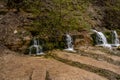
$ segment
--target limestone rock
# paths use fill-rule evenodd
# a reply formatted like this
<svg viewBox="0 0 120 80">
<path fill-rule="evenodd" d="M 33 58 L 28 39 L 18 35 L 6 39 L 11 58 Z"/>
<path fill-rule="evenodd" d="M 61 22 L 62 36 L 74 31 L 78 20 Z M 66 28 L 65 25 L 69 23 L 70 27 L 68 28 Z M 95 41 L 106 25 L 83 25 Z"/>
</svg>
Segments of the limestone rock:
<svg viewBox="0 0 120 80">
<path fill-rule="evenodd" d="M 1 37 L 0 35 L 0 40 L 3 44 L 4 45 L 10 49 L 15 51 L 19 51 L 22 52 L 20 51 L 24 52 L 27 48 L 29 45 L 31 39 L 31 35 L 30 32 L 29 32 L 19 26 L 23 25 L 22 21 L 21 20 L 22 16 L 21 18 L 21 15 L 13 13 L 14 12 L 8 12 L 8 13 L 4 15 L 5 16 L 1 18 L 0 21 L 0 33 Z M 23 19 L 24 21 L 24 18 Z"/>
</svg>

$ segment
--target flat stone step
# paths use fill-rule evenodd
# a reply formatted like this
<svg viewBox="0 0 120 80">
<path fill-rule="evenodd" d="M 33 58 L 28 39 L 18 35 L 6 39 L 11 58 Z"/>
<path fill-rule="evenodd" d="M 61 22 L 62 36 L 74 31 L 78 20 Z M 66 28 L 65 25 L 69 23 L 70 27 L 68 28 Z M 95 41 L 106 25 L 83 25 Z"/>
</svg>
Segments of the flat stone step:
<svg viewBox="0 0 120 80">
<path fill-rule="evenodd" d="M 58 57 L 69 60 L 82 63 L 85 64 L 93 66 L 104 69 L 111 71 L 120 75 L 120 67 L 106 62 L 107 61 L 98 61 L 92 58 L 88 57 L 82 56 L 75 54 L 64 52 L 57 51 L 55 52 L 54 52 Z"/>
</svg>

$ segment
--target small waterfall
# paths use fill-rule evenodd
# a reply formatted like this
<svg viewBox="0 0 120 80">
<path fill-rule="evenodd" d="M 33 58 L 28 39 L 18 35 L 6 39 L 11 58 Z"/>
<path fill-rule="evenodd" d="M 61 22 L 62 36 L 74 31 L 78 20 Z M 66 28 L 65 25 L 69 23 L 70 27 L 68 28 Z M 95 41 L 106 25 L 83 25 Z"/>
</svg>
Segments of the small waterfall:
<svg viewBox="0 0 120 80">
<path fill-rule="evenodd" d="M 111 49 L 111 45 L 110 44 L 109 45 L 105 36 L 102 32 L 99 32 L 95 30 L 91 30 L 96 33 L 96 43 L 99 47 L 100 46 L 106 47 Z"/>
<path fill-rule="evenodd" d="M 33 41 L 33 46 L 32 44 L 29 48 L 29 54 L 31 55 L 32 54 L 34 49 L 35 49 L 36 55 L 40 55 L 43 54 L 42 50 L 42 46 L 40 46 L 39 41 L 38 39 L 34 38 Z"/>
<path fill-rule="evenodd" d="M 66 39 L 67 49 L 64 50 L 69 51 L 75 52 L 74 48 L 73 47 L 73 43 L 72 45 L 73 41 L 72 37 L 68 34 L 66 34 Z"/>
<path fill-rule="evenodd" d="M 120 46 L 119 42 L 118 35 L 116 31 L 112 31 L 112 46 L 117 46 L 115 47 Z"/>
</svg>

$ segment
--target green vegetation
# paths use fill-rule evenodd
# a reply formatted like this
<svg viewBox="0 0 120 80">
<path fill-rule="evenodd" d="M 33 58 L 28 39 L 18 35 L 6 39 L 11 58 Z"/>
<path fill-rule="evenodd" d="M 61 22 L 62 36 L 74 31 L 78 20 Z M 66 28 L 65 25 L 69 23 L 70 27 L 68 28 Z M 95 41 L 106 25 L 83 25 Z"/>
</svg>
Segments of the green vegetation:
<svg viewBox="0 0 120 80">
<path fill-rule="evenodd" d="M 101 7 L 101 8 L 104 7 L 104 19 L 105 19 L 103 23 L 105 24 L 102 26 L 109 28 L 109 29 L 113 28 L 117 28 L 119 27 L 120 13 L 120 1 L 118 0 L 111 1 L 107 0 L 103 1 L 97 0 L 73 0 L 51 0 L 47 1 L 33 0 L 7 0 L 7 6 L 10 8 L 15 8 L 19 11 L 21 9 L 25 11 L 33 13 L 34 16 L 37 17 L 35 21 L 33 21 L 32 27 L 34 26 L 33 32 L 38 31 L 35 33 L 37 33 L 36 35 L 44 33 L 48 34 L 47 32 L 51 30 L 52 31 L 50 35 L 56 32 L 56 30 L 62 32 L 66 32 L 76 29 L 74 30 L 82 29 L 89 30 L 93 25 L 94 27 L 93 23 L 90 23 L 92 14 L 91 15 L 87 13 L 87 10 L 90 4 Z M 97 13 L 99 14 L 99 10 Z M 29 30 L 32 31 L 32 29 Z M 42 28 L 42 33 L 41 31 Z M 54 31 L 55 29 L 55 32 Z"/>
<path fill-rule="evenodd" d="M 15 8 L 18 10 L 16 11 L 24 10 L 24 11 L 32 13 L 36 19 L 32 23 L 30 28 L 26 28 L 34 34 L 32 35 L 43 35 L 44 33 L 44 36 L 48 35 L 49 32 L 49 36 L 56 35 L 56 31 L 60 36 L 63 32 L 64 33 L 75 30 L 79 31 L 84 30 L 88 30 L 92 27 L 94 26 L 98 27 L 94 24 L 94 22 L 92 23 L 91 19 L 93 18 L 92 15 L 94 14 L 91 14 L 87 11 L 90 5 L 91 4 L 95 6 L 96 6 L 100 7 L 102 11 L 104 11 L 104 15 L 101 14 L 102 17 L 103 15 L 103 21 L 104 19 L 102 26 L 107 28 L 110 29 L 114 28 L 119 28 L 120 14 L 120 1 L 118 0 L 111 1 L 107 0 L 103 1 L 99 0 L 63 0 L 51 0 L 47 1 L 39 0 L 6 0 L 7 2 L 7 6 L 10 8 Z M 96 10 L 97 14 L 100 14 L 101 12 Z M 104 10 L 102 10 L 103 6 L 104 8 Z"/>
<path fill-rule="evenodd" d="M 7 4 L 9 8 L 15 8 L 18 10 L 16 11 L 24 10 L 24 11 L 32 13 L 32 14 L 35 18 L 35 19 L 29 28 L 27 28 L 33 35 L 46 36 L 46 35 L 49 36 L 55 35 L 54 36 L 58 34 L 58 35 L 62 35 L 64 33 L 72 31 L 72 30 L 87 29 L 87 30 L 90 29 L 91 26 L 87 21 L 89 17 L 86 13 L 87 9 L 87 8 L 89 5 L 89 1 L 84 0 L 80 1 L 77 1 L 77 0 L 73 2 L 73 0 L 52 0 L 46 1 L 34 0 L 36 1 L 30 0 L 8 0 L 8 2 Z"/>
<path fill-rule="evenodd" d="M 105 16 L 106 20 L 105 21 L 107 25 L 107 28 L 114 29 L 115 29 L 119 28 L 120 22 L 119 23 L 120 19 L 120 0 L 116 0 L 112 1 L 107 1 L 106 4 L 107 5 L 106 14 L 108 16 Z"/>
<path fill-rule="evenodd" d="M 18 12 L 23 11 L 27 13 L 31 13 L 33 18 L 32 22 L 33 23 L 28 26 L 25 26 L 25 29 L 32 33 L 33 37 L 39 37 L 45 40 L 47 44 L 46 45 L 50 46 L 50 49 L 59 45 L 58 43 L 53 44 L 49 43 L 51 41 L 50 38 L 53 38 L 55 42 L 62 41 L 62 36 L 66 33 L 68 33 L 74 31 L 78 32 L 85 31 L 90 31 L 91 28 L 95 28 L 97 27 L 102 28 L 106 27 L 108 29 L 116 29 L 118 32 L 120 27 L 119 28 L 120 22 L 119 24 L 120 18 L 120 1 L 118 0 L 111 1 L 107 0 L 103 1 L 99 0 L 6 0 L 8 8 L 11 9 L 16 9 L 17 11 Z M 107 38 L 111 37 L 108 34 Z M 59 44 L 66 45 L 62 43 L 64 42 L 61 43 Z M 57 37 L 58 39 L 56 39 Z M 58 37 L 59 35 L 59 38 Z"/>
</svg>

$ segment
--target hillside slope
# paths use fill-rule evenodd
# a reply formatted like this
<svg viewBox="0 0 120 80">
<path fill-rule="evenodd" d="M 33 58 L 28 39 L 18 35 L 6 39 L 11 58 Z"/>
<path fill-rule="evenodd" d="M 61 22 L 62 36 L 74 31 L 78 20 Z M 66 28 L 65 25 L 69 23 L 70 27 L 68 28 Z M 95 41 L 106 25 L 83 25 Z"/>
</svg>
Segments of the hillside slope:
<svg viewBox="0 0 120 80">
<path fill-rule="evenodd" d="M 24 50 L 28 47 L 30 42 L 32 39 L 32 37 L 38 37 L 45 41 L 47 46 L 48 46 L 47 49 L 53 49 L 57 45 L 57 49 L 59 45 L 58 41 L 62 41 L 62 36 L 66 33 L 70 33 L 74 36 L 79 35 L 79 37 L 77 37 L 82 39 L 80 40 L 76 40 L 75 44 L 80 45 L 92 44 L 93 43 L 91 37 L 91 29 L 95 29 L 99 31 L 103 31 L 105 32 L 109 30 L 113 29 L 117 30 L 120 35 L 119 18 L 120 20 L 120 1 L 118 0 L 112 1 L 107 0 L 103 1 L 99 0 L 53 0 L 21 0 L 16 0 L 12 1 L 10 0 L 6 1 L 2 0 L 0 6 L 0 23 L 1 35 L 3 34 L 0 39 L 0 41 L 5 43 L 5 45 L 9 47 L 13 46 L 13 48 L 18 47 L 14 50 Z M 14 30 L 15 32 L 17 29 L 18 33 L 14 35 Z M 55 42 L 55 46 L 54 45 L 50 42 Z M 8 29 L 4 29 L 5 27 L 10 28 Z M 16 40 L 16 37 L 18 37 L 17 41 L 13 41 Z M 14 37 L 11 40 L 10 37 Z M 17 45 L 18 46 L 14 46 L 12 45 Z M 62 46 L 64 46 L 62 42 Z M 81 43 L 79 44 L 76 43 Z M 26 46 L 23 45 L 28 45 Z"/>
</svg>

